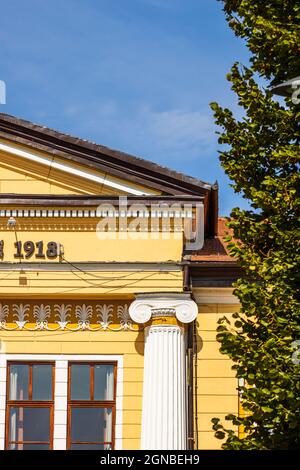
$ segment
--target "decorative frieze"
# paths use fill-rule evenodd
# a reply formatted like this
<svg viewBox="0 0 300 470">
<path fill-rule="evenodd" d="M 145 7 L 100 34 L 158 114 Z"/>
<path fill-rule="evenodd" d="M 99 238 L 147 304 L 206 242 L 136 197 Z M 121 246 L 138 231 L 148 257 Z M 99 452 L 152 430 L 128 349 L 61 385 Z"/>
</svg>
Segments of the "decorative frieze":
<svg viewBox="0 0 300 470">
<path fill-rule="evenodd" d="M 49 209 L 32 209 L 28 210 L 18 209 L 4 209 L 0 211 L 0 218 L 16 217 L 21 218 L 89 218 L 112 217 L 121 218 L 126 217 L 131 218 L 142 217 L 146 218 L 150 217 L 155 218 L 174 218 L 189 219 L 193 218 L 193 213 L 191 209 L 181 210 L 164 209 L 158 210 L 97 210 L 88 210 L 74 209 L 70 210 L 60 209 L 55 210 Z"/>
<path fill-rule="evenodd" d="M 21 330 L 36 331 L 41 330 L 54 331 L 59 330 L 78 331 L 82 330 L 95 331 L 138 331 L 138 327 L 132 321 L 129 315 L 127 304 L 94 304 L 80 303 L 76 304 L 62 303 L 42 303 L 38 304 L 20 303 L 16 303 L 4 304 L 0 303 L 0 329 L 8 331 Z"/>
</svg>

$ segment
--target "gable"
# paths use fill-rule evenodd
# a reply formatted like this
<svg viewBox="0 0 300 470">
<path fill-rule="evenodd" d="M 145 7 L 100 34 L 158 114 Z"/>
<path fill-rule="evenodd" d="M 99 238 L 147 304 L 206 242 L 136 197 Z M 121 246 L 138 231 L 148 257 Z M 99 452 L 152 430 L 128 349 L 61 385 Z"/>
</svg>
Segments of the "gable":
<svg viewBox="0 0 300 470">
<path fill-rule="evenodd" d="M 171 205 L 176 197 L 185 202 L 201 200 L 204 206 L 205 234 L 212 237 L 216 232 L 216 225 L 218 210 L 218 184 L 212 185 L 144 159 L 56 131 L 15 117 L 0 113 L 0 201 L 12 204 L 13 195 L 28 196 L 37 203 L 43 195 L 52 197 L 54 206 L 59 202 L 54 198 L 74 196 L 84 198 L 111 198 L 122 196 L 137 198 L 143 203 L 162 202 L 166 197 Z"/>
<path fill-rule="evenodd" d="M 5 141 L 12 146 L 27 147 L 27 152 L 48 154 L 53 161 L 53 165 L 57 159 L 62 159 L 64 163 L 73 166 L 83 166 L 86 172 L 95 172 L 100 175 L 101 171 L 106 177 L 98 181 L 109 187 L 109 181 L 112 187 L 118 191 L 124 191 L 118 184 L 119 180 L 126 181 L 132 186 L 131 194 L 140 196 L 144 194 L 183 195 L 208 196 L 214 186 L 198 179 L 175 171 L 147 160 L 115 150 L 44 127 L 32 123 L 15 117 L 0 113 L 0 139 Z M 135 186 L 139 188 L 147 188 L 147 191 L 134 190 Z M 127 193 L 128 188 L 123 192 Z"/>
<path fill-rule="evenodd" d="M 161 194 L 156 190 L 132 183 L 124 178 L 117 178 L 107 172 L 91 169 L 72 161 L 42 152 L 38 152 L 26 146 L 21 146 L 6 140 L 0 139 L 0 193 L 33 194 L 78 194 L 101 195 L 148 195 Z"/>
</svg>

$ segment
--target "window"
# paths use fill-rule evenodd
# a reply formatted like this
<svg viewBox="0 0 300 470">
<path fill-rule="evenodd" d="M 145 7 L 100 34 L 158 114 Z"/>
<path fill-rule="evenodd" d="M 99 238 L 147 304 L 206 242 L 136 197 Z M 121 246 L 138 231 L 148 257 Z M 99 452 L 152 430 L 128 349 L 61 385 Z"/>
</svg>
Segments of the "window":
<svg viewBox="0 0 300 470">
<path fill-rule="evenodd" d="M 17 362 L 13 363 L 8 363 L 6 426 L 6 449 L 13 450 L 45 450 L 52 449 L 54 394 L 54 363 L 48 363 L 34 362 L 30 363 Z"/>
<path fill-rule="evenodd" d="M 68 437 L 67 448 L 74 450 L 108 450 L 113 449 L 115 411 L 116 363 L 69 363 L 68 398 Z"/>
</svg>

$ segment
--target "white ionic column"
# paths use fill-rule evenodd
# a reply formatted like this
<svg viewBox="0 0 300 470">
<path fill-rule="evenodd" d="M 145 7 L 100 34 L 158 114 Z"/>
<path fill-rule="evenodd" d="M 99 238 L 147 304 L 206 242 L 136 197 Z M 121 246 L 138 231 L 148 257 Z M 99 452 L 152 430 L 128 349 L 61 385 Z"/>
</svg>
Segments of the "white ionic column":
<svg viewBox="0 0 300 470">
<path fill-rule="evenodd" d="M 144 374 L 142 419 L 141 448 L 147 450 L 183 450 L 187 448 L 187 413 L 186 406 L 187 402 L 186 359 L 185 331 L 183 323 L 189 323 L 196 318 L 198 310 L 196 303 L 191 300 L 188 294 L 171 294 L 167 297 L 155 294 L 140 296 L 130 305 L 129 314 L 134 321 L 140 323 L 152 322 L 145 329 Z"/>
</svg>

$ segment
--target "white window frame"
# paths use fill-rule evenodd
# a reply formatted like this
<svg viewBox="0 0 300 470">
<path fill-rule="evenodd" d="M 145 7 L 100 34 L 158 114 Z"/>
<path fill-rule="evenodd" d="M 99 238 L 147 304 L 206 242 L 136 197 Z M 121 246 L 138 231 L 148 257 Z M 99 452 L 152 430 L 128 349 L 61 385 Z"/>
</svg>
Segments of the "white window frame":
<svg viewBox="0 0 300 470">
<path fill-rule="evenodd" d="M 7 361 L 55 361 L 55 382 L 54 405 L 54 423 L 53 450 L 66 450 L 67 440 L 67 422 L 68 378 L 68 363 L 78 361 L 91 361 L 89 362 L 113 361 L 117 363 L 116 405 L 115 440 L 115 450 L 122 450 L 122 429 L 123 411 L 122 407 L 123 399 L 123 356 L 119 355 L 71 355 L 67 354 L 63 355 L 41 354 L 2 354 L 0 365 L 0 450 L 5 450 L 5 421 L 6 399 L 7 375 Z"/>
</svg>

